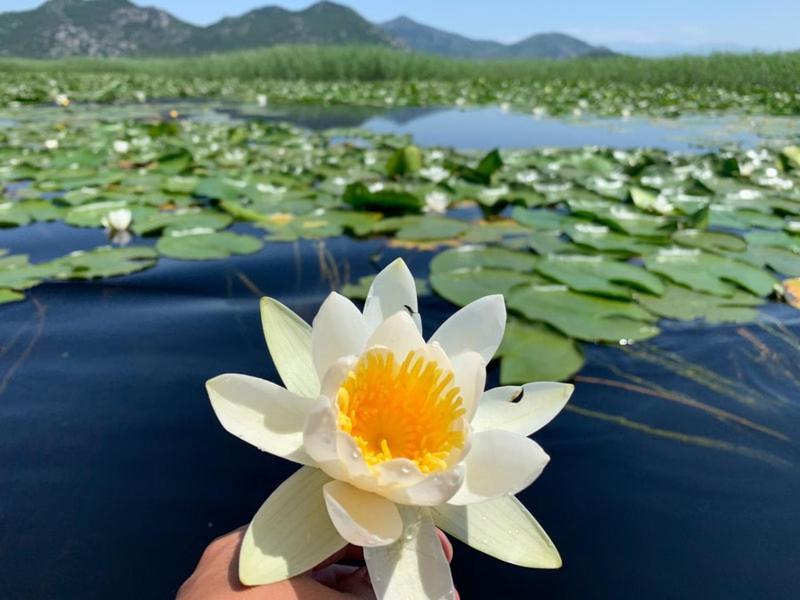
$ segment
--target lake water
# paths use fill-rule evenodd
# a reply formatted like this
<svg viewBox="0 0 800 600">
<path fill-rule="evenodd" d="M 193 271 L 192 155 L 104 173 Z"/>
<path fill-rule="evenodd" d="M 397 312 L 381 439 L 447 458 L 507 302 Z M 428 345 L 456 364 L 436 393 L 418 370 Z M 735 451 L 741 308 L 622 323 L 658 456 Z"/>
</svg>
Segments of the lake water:
<svg viewBox="0 0 800 600">
<path fill-rule="evenodd" d="M 211 539 L 247 522 L 273 488 L 292 472 L 293 465 L 259 452 L 223 431 L 212 413 L 202 384 L 222 372 L 240 372 L 276 380 L 259 328 L 258 295 L 275 296 L 310 321 L 326 294 L 345 280 L 370 273 L 400 254 L 417 274 L 425 276 L 430 254 L 387 249 L 383 240 L 337 240 L 270 245 L 256 255 L 221 261 L 185 262 L 162 259 L 156 268 L 139 274 L 100 282 L 49 284 L 34 288 L 28 301 L 0 308 L 0 598 L 170 598 Z M 556 542 L 565 562 L 560 572 L 530 571 L 506 565 L 457 544 L 453 571 L 463 598 L 792 598 L 800 587 L 800 519 L 796 516 L 800 489 L 800 312 L 771 304 L 755 324 L 721 326 L 667 323 L 657 340 L 628 347 L 589 347 L 587 365 L 579 376 L 572 406 L 535 437 L 553 458 L 543 476 L 520 497 Z M 546 124 L 522 116 L 532 129 L 521 132 L 514 118 L 495 112 L 446 111 L 403 121 L 372 115 L 361 125 L 417 134 L 421 143 L 484 147 L 523 144 L 612 143 L 609 138 L 576 137 L 559 126 L 593 132 L 595 125 Z M 49 223 L 0 231 L 0 246 L 42 260 L 106 242 L 103 232 Z M 432 295 L 421 302 L 425 332 L 429 335 L 453 308 Z M 619 133 L 600 127 L 602 135 L 628 135 L 629 144 L 667 146 L 665 133 Z M 747 422 L 720 418 L 719 409 L 733 412 Z M 326 257 L 338 268 L 320 268 Z"/>
</svg>

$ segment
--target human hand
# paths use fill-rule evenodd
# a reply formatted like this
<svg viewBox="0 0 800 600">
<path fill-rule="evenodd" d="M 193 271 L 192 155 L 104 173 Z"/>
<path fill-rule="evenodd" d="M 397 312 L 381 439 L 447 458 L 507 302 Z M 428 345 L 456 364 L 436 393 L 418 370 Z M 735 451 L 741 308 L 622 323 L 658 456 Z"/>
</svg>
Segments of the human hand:
<svg viewBox="0 0 800 600">
<path fill-rule="evenodd" d="M 241 584 L 238 575 L 238 562 L 239 550 L 246 528 L 242 527 L 211 542 L 204 552 L 195 570 L 178 591 L 176 600 L 375 600 L 375 595 L 365 566 L 352 566 L 336 564 L 342 560 L 363 562 L 363 553 L 360 547 L 348 546 L 319 565 L 310 572 L 285 581 L 264 586 L 248 587 Z M 447 560 L 452 561 L 453 547 L 445 535 L 437 530 Z"/>
</svg>

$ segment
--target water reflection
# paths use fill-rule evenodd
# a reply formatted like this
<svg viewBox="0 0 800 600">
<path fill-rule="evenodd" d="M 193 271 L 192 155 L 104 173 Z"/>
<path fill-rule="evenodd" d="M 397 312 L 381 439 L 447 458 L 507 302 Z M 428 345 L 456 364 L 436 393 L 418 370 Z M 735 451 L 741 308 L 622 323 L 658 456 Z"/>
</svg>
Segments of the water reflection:
<svg viewBox="0 0 800 600">
<path fill-rule="evenodd" d="M 8 598 L 169 598 L 210 539 L 247 521 L 270 491 L 291 473 L 292 465 L 259 452 L 224 432 L 212 414 L 203 387 L 204 380 L 221 372 L 241 372 L 270 379 L 278 377 L 266 354 L 258 316 L 258 295 L 273 295 L 310 320 L 329 289 L 373 272 L 401 253 L 420 277 L 426 275 L 429 253 L 387 249 L 381 240 L 335 240 L 271 245 L 257 255 L 197 263 L 162 259 L 154 269 L 123 278 L 95 282 L 46 284 L 32 291 L 32 301 L 5 306 L 0 327 L 0 489 L 0 588 Z M 799 360 L 800 319 L 774 305 L 760 322 L 745 326 L 668 325 L 656 341 L 624 348 L 590 346 L 571 408 L 536 437 L 553 458 L 543 477 L 521 496 L 556 542 L 566 563 L 560 572 L 528 571 L 503 564 L 458 545 L 454 575 L 465 597 L 622 598 L 630 597 L 787 598 L 800 584 L 793 551 L 800 532 L 795 503 L 800 494 L 800 409 L 791 367 Z M 104 233 L 52 224 L 4 232 L 3 247 L 42 254 L 45 236 L 67 237 L 70 249 L 101 243 Z M 453 310 L 448 304 L 430 295 L 420 303 L 428 334 Z M 778 377 L 772 364 L 788 373 Z"/>
</svg>

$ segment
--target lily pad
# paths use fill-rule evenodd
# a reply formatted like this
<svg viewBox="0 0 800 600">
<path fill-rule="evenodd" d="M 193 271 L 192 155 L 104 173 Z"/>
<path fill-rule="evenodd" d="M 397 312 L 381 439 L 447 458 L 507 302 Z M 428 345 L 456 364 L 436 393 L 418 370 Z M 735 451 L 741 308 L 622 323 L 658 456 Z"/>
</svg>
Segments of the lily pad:
<svg viewBox="0 0 800 600">
<path fill-rule="evenodd" d="M 501 357 L 500 380 L 501 385 L 522 384 L 533 381 L 557 381 L 566 380 L 580 370 L 584 363 L 584 358 L 579 346 L 576 342 L 547 326 L 533 323 L 528 323 L 518 319 L 513 319 L 508 322 L 503 340 L 496 356 Z"/>
<path fill-rule="evenodd" d="M 175 232 L 159 239 L 155 247 L 161 255 L 171 258 L 186 260 L 202 260 L 226 258 L 232 255 L 244 255 L 256 252 L 262 248 L 263 244 L 258 238 L 250 235 L 227 232 L 195 231 L 190 230 L 182 232 Z"/>
<path fill-rule="evenodd" d="M 776 280 L 765 271 L 749 264 L 729 258 L 706 253 L 696 249 L 674 249 L 661 251 L 655 255 L 645 258 L 645 266 L 649 271 L 660 274 L 677 283 L 698 291 L 729 298 L 734 295 L 737 286 L 759 296 L 768 296 L 774 289 Z"/>
<path fill-rule="evenodd" d="M 481 297 L 494 294 L 508 294 L 511 289 L 518 285 L 540 283 L 541 279 L 533 275 L 509 270 L 479 267 L 471 268 L 467 267 L 451 271 L 442 271 L 432 272 L 430 276 L 430 285 L 436 293 L 456 305 L 463 306 Z"/>
<path fill-rule="evenodd" d="M 643 291 L 656 295 L 663 293 L 664 287 L 661 279 L 642 268 L 632 264 L 601 259 L 601 257 L 580 255 L 563 255 L 550 257 L 537 262 L 536 271 L 548 278 L 564 284 L 576 291 L 614 298 L 626 299 L 630 298 L 633 290 Z"/>
<path fill-rule="evenodd" d="M 77 251 L 45 265 L 58 271 L 54 274 L 55 279 L 82 280 L 113 277 L 130 274 L 150 268 L 156 264 L 158 255 L 152 248 L 141 246 L 137 247 L 115 248 L 105 246 L 89 251 Z"/>
<path fill-rule="evenodd" d="M 528 273 L 533 271 L 538 261 L 536 257 L 526 252 L 518 252 L 496 247 L 470 246 L 464 246 L 449 250 L 436 255 L 430 265 L 431 273 L 437 273 L 467 269 L 479 269 L 486 268 L 507 270 Z"/>
<path fill-rule="evenodd" d="M 527 285 L 514 288 L 507 297 L 507 303 L 510 309 L 517 312 L 530 320 L 543 322 L 572 337 L 587 341 L 597 341 L 612 342 L 644 340 L 657 335 L 659 330 L 653 323 L 655 317 L 635 303 L 598 297 L 571 291 L 566 286 L 552 285 Z"/>
<path fill-rule="evenodd" d="M 661 296 L 639 293 L 635 295 L 637 301 L 650 311 L 662 317 L 680 320 L 703 319 L 712 323 L 734 322 L 738 323 L 751 322 L 757 315 L 757 306 L 764 304 L 762 299 L 742 291 L 737 291 L 731 296 L 727 298 L 695 292 L 685 287 L 676 285 L 668 285 Z"/>
<path fill-rule="evenodd" d="M 4 304 L 24 300 L 25 296 L 24 294 L 10 289 L 6 289 L 0 288 L 0 304 Z"/>
</svg>

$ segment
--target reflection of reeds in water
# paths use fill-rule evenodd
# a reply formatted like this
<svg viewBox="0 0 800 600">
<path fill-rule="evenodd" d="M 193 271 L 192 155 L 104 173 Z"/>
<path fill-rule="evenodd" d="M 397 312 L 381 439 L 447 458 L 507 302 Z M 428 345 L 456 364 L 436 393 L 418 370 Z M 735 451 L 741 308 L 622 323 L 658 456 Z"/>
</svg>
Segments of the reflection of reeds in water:
<svg viewBox="0 0 800 600">
<path fill-rule="evenodd" d="M 695 384 L 726 398 L 732 399 L 750 409 L 792 405 L 791 401 L 774 390 L 767 394 L 754 388 L 745 381 L 740 369 L 738 379 L 733 379 L 691 362 L 676 354 L 647 343 L 619 348 L 630 357 L 656 366 L 675 376 L 676 384 L 669 389 L 631 373 L 610 362 L 602 365 L 618 378 L 614 379 L 579 375 L 575 379 L 579 383 L 617 388 L 636 394 L 669 401 L 706 414 L 727 424 L 746 429 L 780 442 L 792 442 L 791 438 L 784 433 L 735 413 L 695 399 L 684 391 L 686 384 Z M 800 338 L 783 324 L 765 316 L 756 323 L 757 330 L 742 327 L 736 330 L 743 343 L 734 349 L 752 365 L 757 365 L 773 378 L 784 383 L 786 389 L 798 389 L 800 385 Z M 612 423 L 654 436 L 708 448 L 731 452 L 779 466 L 791 465 L 785 459 L 763 450 L 725 440 L 661 428 L 617 415 L 570 405 L 569 410 L 578 414 Z"/>
<path fill-rule="evenodd" d="M 658 428 L 618 415 L 614 415 L 599 411 L 591 410 L 574 405 L 568 403 L 566 410 L 584 416 L 604 421 L 645 433 L 649 435 L 707 448 L 736 453 L 746 457 L 763 461 L 778 467 L 791 467 L 792 463 L 771 453 L 747 446 L 739 445 L 723 440 L 678 432 L 673 430 Z"/>
</svg>

